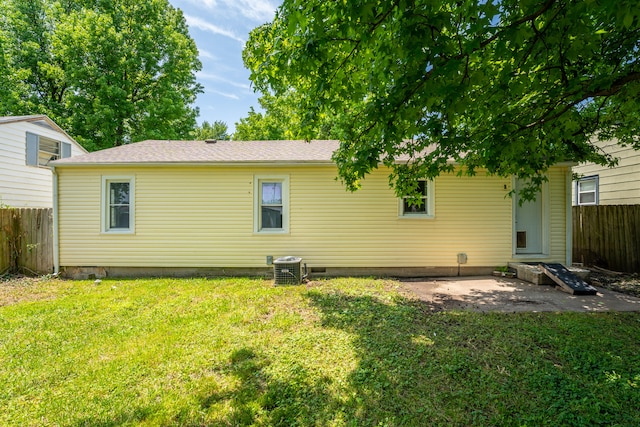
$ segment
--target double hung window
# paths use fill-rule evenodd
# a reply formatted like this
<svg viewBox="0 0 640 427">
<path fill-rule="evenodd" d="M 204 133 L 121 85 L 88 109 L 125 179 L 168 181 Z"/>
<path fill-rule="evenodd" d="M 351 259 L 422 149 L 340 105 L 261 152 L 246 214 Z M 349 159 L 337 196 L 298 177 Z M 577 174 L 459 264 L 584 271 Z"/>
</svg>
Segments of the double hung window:
<svg viewBox="0 0 640 427">
<path fill-rule="evenodd" d="M 255 231 L 258 232 L 275 233 L 288 231 L 288 179 L 285 177 L 257 177 L 255 180 L 256 184 L 255 195 Z"/>
<path fill-rule="evenodd" d="M 400 204 L 400 215 L 403 217 L 409 217 L 430 218 L 434 216 L 434 210 L 433 181 L 427 180 L 419 180 L 418 183 L 419 203 L 414 203 L 408 198 L 401 199 Z"/>
<path fill-rule="evenodd" d="M 589 177 L 585 177 L 581 179 L 576 182 L 577 205 L 598 205 L 598 186 L 599 182 L 598 176 L 591 176 Z"/>
<path fill-rule="evenodd" d="M 134 180 L 132 177 L 103 177 L 103 231 L 117 233 L 132 233 L 134 229 Z"/>
</svg>

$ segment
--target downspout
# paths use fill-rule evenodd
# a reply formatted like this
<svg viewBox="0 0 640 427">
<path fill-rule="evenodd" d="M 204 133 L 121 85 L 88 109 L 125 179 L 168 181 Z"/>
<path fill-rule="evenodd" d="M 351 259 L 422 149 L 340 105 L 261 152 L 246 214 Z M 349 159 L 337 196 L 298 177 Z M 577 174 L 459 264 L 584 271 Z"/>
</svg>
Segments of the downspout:
<svg viewBox="0 0 640 427">
<path fill-rule="evenodd" d="M 573 231 L 572 208 L 572 168 L 567 166 L 567 171 L 565 177 L 565 198 L 566 220 L 566 263 L 565 266 L 569 267 L 573 264 L 572 257 L 572 242 Z"/>
<path fill-rule="evenodd" d="M 54 166 L 52 165 L 51 167 L 53 179 L 53 255 L 54 271 L 54 275 L 59 275 L 59 241 L 58 218 L 58 176 Z"/>
</svg>

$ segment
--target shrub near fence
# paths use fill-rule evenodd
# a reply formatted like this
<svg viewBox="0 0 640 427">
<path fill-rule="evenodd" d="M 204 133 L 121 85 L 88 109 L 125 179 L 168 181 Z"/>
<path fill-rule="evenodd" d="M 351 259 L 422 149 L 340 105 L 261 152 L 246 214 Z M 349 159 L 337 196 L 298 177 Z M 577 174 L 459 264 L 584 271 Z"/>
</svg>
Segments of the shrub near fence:
<svg viewBox="0 0 640 427">
<path fill-rule="evenodd" d="M 0 231 L 1 235 L 0 248 L 0 274 L 11 273 L 40 274 L 48 274 L 53 272 L 53 225 L 51 208 L 2 208 L 0 212 Z"/>
<path fill-rule="evenodd" d="M 586 265 L 594 265 L 621 272 L 640 272 L 640 205 L 601 205 L 599 206 L 573 206 L 573 261 L 582 263 Z"/>
</svg>

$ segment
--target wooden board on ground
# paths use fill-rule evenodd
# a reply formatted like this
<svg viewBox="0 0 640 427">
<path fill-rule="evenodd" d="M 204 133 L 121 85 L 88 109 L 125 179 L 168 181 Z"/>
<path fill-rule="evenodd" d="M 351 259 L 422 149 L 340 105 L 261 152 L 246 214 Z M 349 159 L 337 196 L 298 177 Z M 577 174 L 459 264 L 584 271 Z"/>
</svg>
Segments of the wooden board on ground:
<svg viewBox="0 0 640 427">
<path fill-rule="evenodd" d="M 546 275 L 552 279 L 563 291 L 576 295 L 596 295 L 597 290 L 574 274 L 561 264 L 553 264 L 541 263 L 540 267 Z"/>
</svg>

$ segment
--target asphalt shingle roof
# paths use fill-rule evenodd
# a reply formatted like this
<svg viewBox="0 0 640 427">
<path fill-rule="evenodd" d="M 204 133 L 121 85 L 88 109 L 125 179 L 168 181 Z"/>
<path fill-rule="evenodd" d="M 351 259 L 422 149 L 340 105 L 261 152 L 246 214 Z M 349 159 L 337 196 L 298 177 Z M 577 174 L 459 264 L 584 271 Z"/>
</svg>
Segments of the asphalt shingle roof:
<svg viewBox="0 0 640 427">
<path fill-rule="evenodd" d="M 90 164 L 125 164 L 148 163 L 278 163 L 331 162 L 332 153 L 339 147 L 339 141 L 331 140 L 315 140 L 308 142 L 300 140 L 288 141 L 219 141 L 215 142 L 195 141 L 148 140 L 58 160 L 51 163 L 55 166 Z"/>
</svg>

